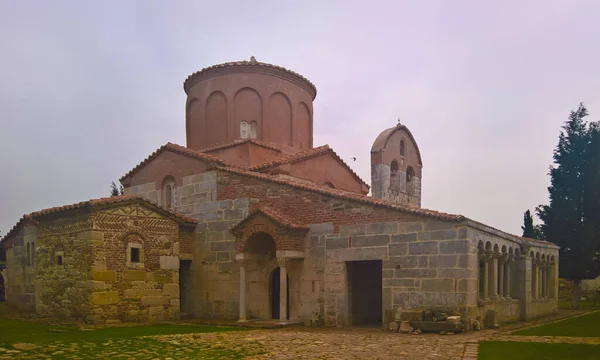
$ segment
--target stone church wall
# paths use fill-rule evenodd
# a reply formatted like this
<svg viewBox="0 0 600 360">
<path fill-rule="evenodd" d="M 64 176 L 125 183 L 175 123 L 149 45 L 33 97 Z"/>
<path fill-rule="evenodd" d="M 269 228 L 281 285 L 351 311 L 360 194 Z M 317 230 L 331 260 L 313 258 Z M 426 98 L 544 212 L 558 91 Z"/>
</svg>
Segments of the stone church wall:
<svg viewBox="0 0 600 360">
<path fill-rule="evenodd" d="M 332 326 L 349 326 L 351 322 L 347 285 L 348 280 L 347 261 L 382 260 L 383 311 L 398 307 L 418 309 L 423 309 L 431 307 L 464 312 L 469 298 L 469 290 L 476 282 L 476 277 L 468 269 L 471 261 L 472 244 L 466 237 L 467 231 L 466 227 L 457 227 L 455 223 L 435 221 L 423 221 L 397 222 L 388 222 L 339 226 L 339 233 L 324 236 L 326 252 L 325 283 L 326 300 L 325 305 L 325 323 Z"/>
<path fill-rule="evenodd" d="M 228 230 L 248 215 L 249 200 L 245 198 L 221 200 L 217 200 L 217 171 L 211 171 L 200 174 L 183 177 L 183 185 L 177 189 L 176 210 L 197 220 L 196 232 L 193 247 L 193 260 L 190 265 L 190 278 L 191 284 L 187 284 L 185 296 L 194 299 L 189 305 L 193 308 L 184 310 L 198 317 L 237 319 L 239 315 L 239 264 L 234 261 L 235 253 L 234 249 L 235 239 Z"/>
<path fill-rule="evenodd" d="M 37 298 L 36 309 L 37 313 L 43 316 L 83 319 L 87 317 L 91 309 L 90 300 L 91 289 L 87 284 L 93 263 L 90 239 L 92 224 L 87 214 L 78 214 L 68 213 L 63 216 L 51 218 L 40 222 L 38 229 L 36 269 L 36 286 Z"/>
<path fill-rule="evenodd" d="M 37 225 L 28 225 L 10 239 L 10 246 L 7 250 L 7 290 L 9 306 L 29 311 L 36 311 L 38 315 L 89 321 L 95 323 L 175 319 L 179 318 L 179 252 L 180 234 L 193 231 L 179 226 L 175 220 L 167 218 L 139 204 L 129 204 L 89 211 L 74 210 L 42 217 Z M 139 251 L 139 260 L 130 255 Z"/>
<path fill-rule="evenodd" d="M 180 299 L 179 286 L 179 252 L 180 230 L 178 223 L 140 205 L 133 205 L 125 207 L 118 207 L 101 211 L 93 214 L 94 231 L 90 232 L 89 241 L 92 245 L 92 261 L 93 267 L 87 286 L 92 289 L 91 298 L 91 320 L 95 322 L 136 321 L 153 321 L 179 318 Z M 131 249 L 139 249 L 139 262 L 131 262 Z"/>
<path fill-rule="evenodd" d="M 34 225 L 30 225 L 23 228 L 12 240 L 12 247 L 6 250 L 6 262 L 7 268 L 5 273 L 6 299 L 9 306 L 25 311 L 34 311 L 36 298 L 35 291 L 35 261 L 33 264 L 28 261 L 27 244 L 30 244 L 30 253 L 31 251 L 31 243 L 37 243 L 37 227 Z"/>
</svg>

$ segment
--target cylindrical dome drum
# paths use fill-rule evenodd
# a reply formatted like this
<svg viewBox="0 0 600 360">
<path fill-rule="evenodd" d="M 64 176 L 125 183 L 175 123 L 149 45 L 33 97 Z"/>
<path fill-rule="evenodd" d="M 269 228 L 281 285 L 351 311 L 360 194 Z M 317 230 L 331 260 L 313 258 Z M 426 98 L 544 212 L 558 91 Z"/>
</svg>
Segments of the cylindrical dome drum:
<svg viewBox="0 0 600 360">
<path fill-rule="evenodd" d="M 211 66 L 189 76 L 183 84 L 187 95 L 186 110 L 186 127 L 187 147 L 196 150 L 209 148 L 241 139 L 253 139 L 274 144 L 293 152 L 313 148 L 313 101 L 316 96 L 316 88 L 309 80 L 294 72 L 278 66 L 259 62 L 253 58 L 249 61 L 233 62 Z"/>
</svg>

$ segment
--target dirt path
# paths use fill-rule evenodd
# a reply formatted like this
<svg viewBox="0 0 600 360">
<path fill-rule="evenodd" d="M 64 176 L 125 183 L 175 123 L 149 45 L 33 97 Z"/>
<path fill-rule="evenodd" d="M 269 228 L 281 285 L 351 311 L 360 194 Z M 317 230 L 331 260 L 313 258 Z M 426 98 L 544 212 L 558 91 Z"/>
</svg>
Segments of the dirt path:
<svg viewBox="0 0 600 360">
<path fill-rule="evenodd" d="M 243 348 L 250 355 L 247 359 L 399 359 L 429 359 L 433 360 L 462 359 L 466 343 L 476 343 L 493 335 L 493 331 L 472 332 L 464 334 L 450 335 L 425 334 L 417 335 L 398 334 L 376 330 L 348 330 L 326 329 L 322 330 L 302 329 L 281 329 L 277 330 L 262 330 L 243 332 L 215 333 L 183 335 L 158 336 L 157 339 L 167 342 L 209 344 L 233 350 Z"/>
</svg>

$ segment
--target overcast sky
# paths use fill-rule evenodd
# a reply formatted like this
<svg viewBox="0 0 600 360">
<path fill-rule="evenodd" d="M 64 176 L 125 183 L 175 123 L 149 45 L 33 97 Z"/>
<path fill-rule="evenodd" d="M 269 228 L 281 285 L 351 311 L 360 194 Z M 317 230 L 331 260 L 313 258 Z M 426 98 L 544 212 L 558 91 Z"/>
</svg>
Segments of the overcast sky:
<svg viewBox="0 0 600 360">
<path fill-rule="evenodd" d="M 599 1 L 459 1 L 188 1 L 0 1 L 0 230 L 4 235 L 24 213 L 108 195 L 110 182 L 116 180 L 167 141 L 185 145 L 184 91 L 181 84 L 189 74 L 212 64 L 251 58 L 279 65 L 303 74 L 317 86 L 318 94 L 314 104 L 314 146 L 328 144 L 370 184 L 370 146 L 380 131 L 401 121 L 410 128 L 421 150 L 423 161 L 422 207 L 461 214 L 509 232 L 520 234 L 523 212 L 547 201 L 548 171 L 562 122 L 580 101 L 586 104 L 593 120 L 600 120 L 600 32 L 598 27 Z"/>
</svg>

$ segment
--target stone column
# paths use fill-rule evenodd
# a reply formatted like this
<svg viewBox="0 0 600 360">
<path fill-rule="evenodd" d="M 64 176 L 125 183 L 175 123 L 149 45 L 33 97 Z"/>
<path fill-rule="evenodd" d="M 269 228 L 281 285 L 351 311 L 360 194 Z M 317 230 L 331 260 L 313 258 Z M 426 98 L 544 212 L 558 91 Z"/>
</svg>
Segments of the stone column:
<svg viewBox="0 0 600 360">
<path fill-rule="evenodd" d="M 509 256 L 505 264 L 505 286 L 504 293 L 505 297 L 509 298 L 510 299 L 512 294 L 511 281 L 512 274 L 511 273 L 511 263 L 513 260 L 512 255 L 509 255 Z"/>
<path fill-rule="evenodd" d="M 240 267 L 240 291 L 239 314 L 239 322 L 247 322 L 246 313 L 246 277 L 245 266 L 246 264 L 244 260 L 239 261 Z"/>
<path fill-rule="evenodd" d="M 482 273 L 483 279 L 483 298 L 488 300 L 489 296 L 489 267 L 488 265 L 489 261 L 489 257 L 485 252 L 482 257 L 483 263 L 483 275 Z"/>
<path fill-rule="evenodd" d="M 287 263 L 288 259 L 279 259 L 280 271 L 280 322 L 287 322 L 287 284 L 288 286 L 287 277 Z"/>
<path fill-rule="evenodd" d="M 548 297 L 548 263 L 546 262 L 544 262 L 543 267 L 543 297 L 546 298 Z"/>
<path fill-rule="evenodd" d="M 539 261 L 537 261 L 536 264 L 536 299 L 542 298 L 541 297 L 541 265 Z"/>
<path fill-rule="evenodd" d="M 538 280 L 537 271 L 537 264 L 535 263 L 535 259 L 531 259 L 531 299 L 537 299 L 537 290 L 539 282 Z"/>
<path fill-rule="evenodd" d="M 499 263 L 498 268 L 499 266 L 498 273 L 499 277 L 498 282 L 499 293 L 499 297 L 502 298 L 504 297 L 504 273 L 505 265 L 504 267 L 505 261 L 505 257 L 502 257 L 498 259 Z"/>
<path fill-rule="evenodd" d="M 498 254 L 493 254 L 490 264 L 491 266 L 491 279 L 492 277 L 491 286 L 492 286 L 491 297 L 493 299 L 498 299 Z"/>
</svg>

